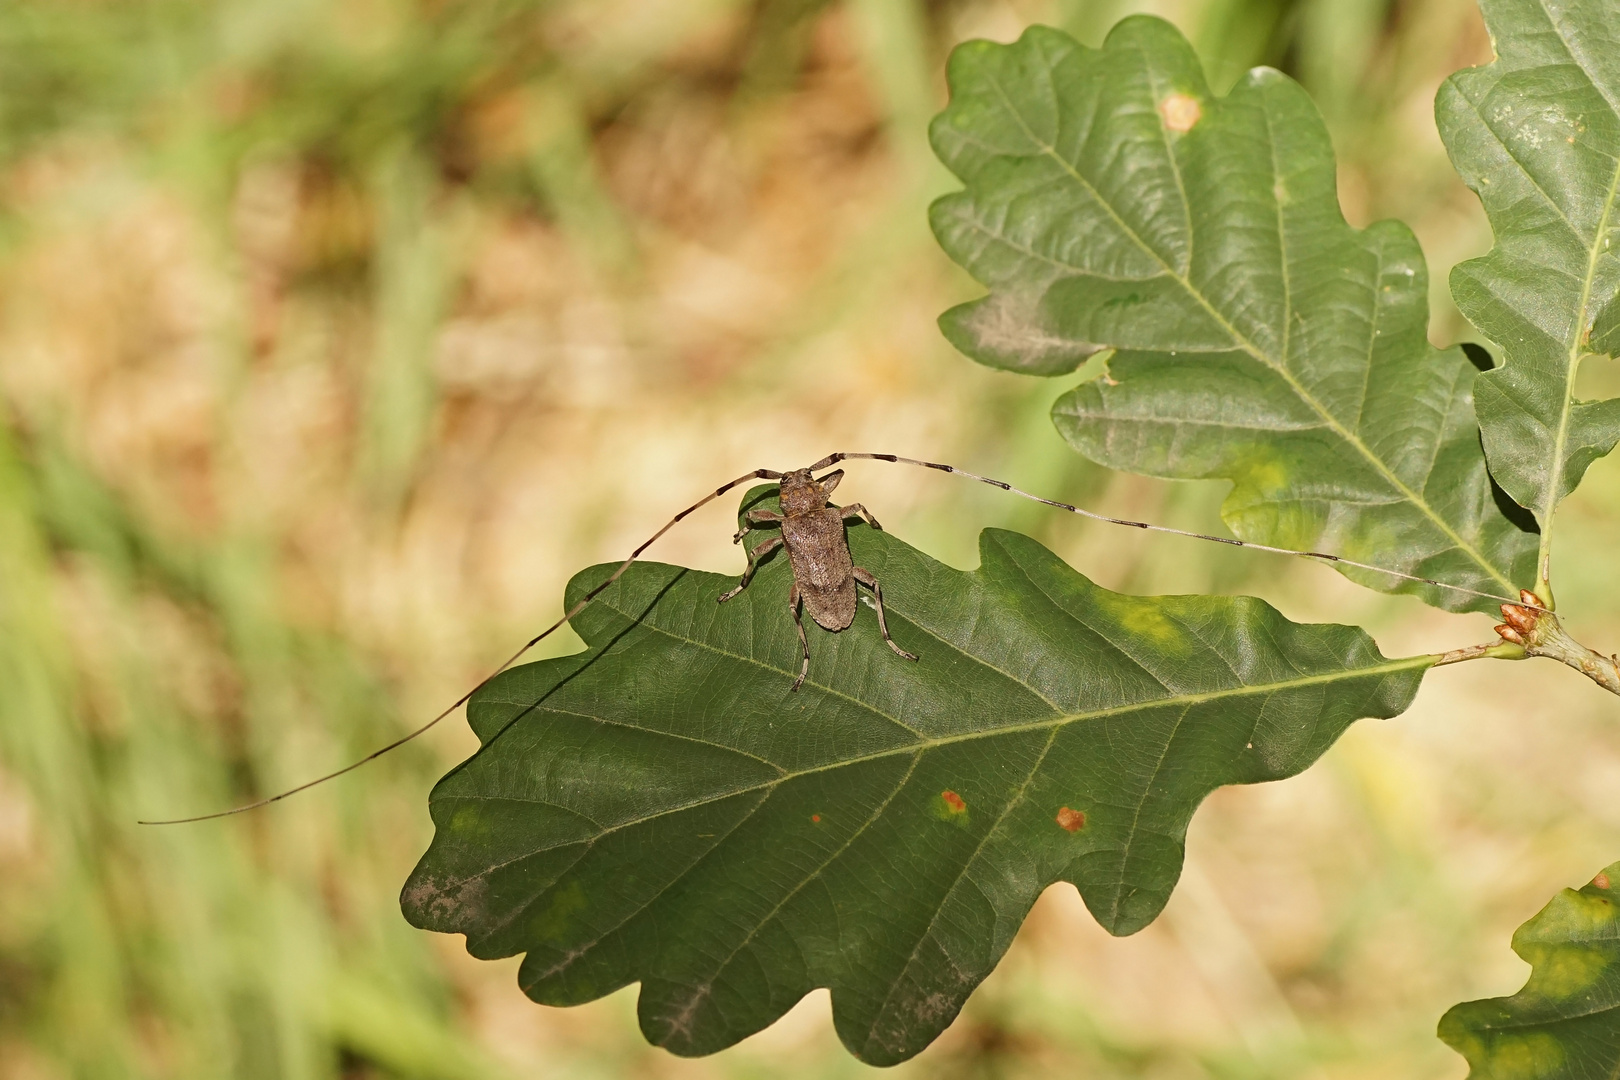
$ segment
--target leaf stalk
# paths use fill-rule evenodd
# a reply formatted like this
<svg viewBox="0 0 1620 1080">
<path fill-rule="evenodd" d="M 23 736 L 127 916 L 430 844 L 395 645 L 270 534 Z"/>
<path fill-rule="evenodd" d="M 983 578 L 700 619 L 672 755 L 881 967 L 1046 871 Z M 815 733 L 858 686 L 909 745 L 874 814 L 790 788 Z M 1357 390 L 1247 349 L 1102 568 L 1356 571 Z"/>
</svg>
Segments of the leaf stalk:
<svg viewBox="0 0 1620 1080">
<path fill-rule="evenodd" d="M 1504 641 L 1475 645 L 1451 650 L 1438 656 L 1433 666 L 1439 666 L 1483 658 L 1514 660 L 1524 659 L 1527 654 L 1522 645 Z"/>
</svg>

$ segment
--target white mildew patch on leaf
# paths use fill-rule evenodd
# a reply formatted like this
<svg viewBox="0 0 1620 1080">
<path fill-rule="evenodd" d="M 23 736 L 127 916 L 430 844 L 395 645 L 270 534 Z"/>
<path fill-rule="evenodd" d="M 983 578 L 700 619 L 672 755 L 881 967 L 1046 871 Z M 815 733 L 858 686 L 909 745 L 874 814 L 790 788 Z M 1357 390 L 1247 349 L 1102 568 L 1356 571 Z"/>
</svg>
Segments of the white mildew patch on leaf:
<svg viewBox="0 0 1620 1080">
<path fill-rule="evenodd" d="M 1596 459 L 1610 452 L 1620 438 L 1620 400 L 1587 402 L 1574 399 L 1577 367 L 1588 352 L 1614 352 L 1615 299 L 1620 290 L 1616 203 L 1620 187 L 1620 7 L 1611 0 L 1484 0 L 1481 6 L 1498 53 L 1491 65 L 1456 73 L 1443 85 L 1436 102 L 1437 122 L 1456 169 L 1481 200 L 1496 235 L 1491 253 L 1455 267 L 1449 284 L 1462 312 L 1505 352 L 1502 366 L 1481 376 L 1475 392 L 1477 413 L 1493 475 L 1512 497 L 1537 515 L 1547 544 L 1554 509 Z"/>
<path fill-rule="evenodd" d="M 1521 1077 L 1536 1080 L 1610 1080 L 1620 1073 L 1620 895 L 1620 865 L 1609 866 L 1582 889 L 1566 889 L 1513 935 L 1512 949 L 1533 967 L 1525 987 L 1514 996 L 1463 1003 L 1450 1009 L 1439 1025 L 1439 1036 L 1465 1056 L 1471 1067 L 1470 1080 L 1507 1080 Z"/>
<path fill-rule="evenodd" d="M 1262 543 L 1331 551 L 1411 574 L 1510 597 L 1534 582 L 1537 540 L 1532 519 L 1491 484 L 1474 414 L 1475 368 L 1459 349 L 1436 350 L 1427 342 L 1427 269 L 1408 228 L 1386 221 L 1359 232 L 1345 224 L 1336 199 L 1333 151 L 1320 117 L 1300 87 L 1274 70 L 1256 69 L 1224 99 L 1211 94 L 1191 46 L 1165 21 L 1139 16 L 1119 23 L 1101 50 L 1088 49 L 1058 31 L 1035 27 L 1010 46 L 977 41 L 958 48 L 950 63 L 951 103 L 930 130 L 935 150 L 966 187 L 935 202 L 930 217 L 941 246 L 991 292 L 942 316 L 941 327 L 955 346 L 982 363 L 1031 374 L 1066 374 L 1091 352 L 1113 347 L 1108 379 L 1087 383 L 1059 399 L 1053 420 L 1080 453 L 1113 468 L 1169 478 L 1224 478 L 1234 485 L 1222 514 L 1237 537 Z M 1492 610 L 1492 601 L 1343 567 L 1344 574 L 1372 588 L 1413 593 L 1452 610 Z"/>
<path fill-rule="evenodd" d="M 716 604 L 733 579 L 657 564 L 637 564 L 573 621 L 588 651 L 510 670 L 479 690 L 468 711 L 483 748 L 438 783 L 429 802 L 438 832 L 402 894 L 404 914 L 417 927 L 463 935 L 478 958 L 525 954 L 519 984 L 537 1002 L 575 1005 L 639 981 L 641 1027 L 650 1040 L 682 1055 L 715 1052 L 770 1024 L 816 987 L 830 987 L 839 1037 L 862 1060 L 887 1065 L 915 1055 L 945 1029 L 1002 956 L 1043 888 L 1071 881 L 1107 930 L 1131 934 L 1159 915 L 1179 875 L 1188 820 L 1215 787 L 1289 777 L 1313 763 L 1356 718 L 1393 716 L 1407 707 L 1432 656 L 1387 661 L 1359 628 L 1292 623 L 1255 598 L 1127 597 L 1098 588 L 1028 537 L 994 530 L 982 534 L 980 569 L 963 573 L 934 561 L 886 533 L 851 529 L 853 556 L 882 582 L 890 630 L 920 661 L 897 660 L 866 609 L 838 635 L 808 625 L 813 664 L 801 692 L 790 693 L 800 654 L 788 610 L 788 560 L 772 559 L 738 599 Z M 569 586 L 569 603 L 612 572 L 605 565 L 580 573 Z"/>
</svg>

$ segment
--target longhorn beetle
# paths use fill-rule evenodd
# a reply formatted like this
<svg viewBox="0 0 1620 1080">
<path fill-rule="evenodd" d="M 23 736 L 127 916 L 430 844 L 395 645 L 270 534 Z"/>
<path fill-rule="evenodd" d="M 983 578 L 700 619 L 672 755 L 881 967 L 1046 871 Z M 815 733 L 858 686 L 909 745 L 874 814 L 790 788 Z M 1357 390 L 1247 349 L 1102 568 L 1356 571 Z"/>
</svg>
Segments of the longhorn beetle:
<svg viewBox="0 0 1620 1080">
<path fill-rule="evenodd" d="M 717 599 L 721 604 L 735 597 L 747 587 L 763 557 L 784 544 L 790 557 L 793 577 L 789 602 L 802 650 L 801 669 L 790 690 L 797 692 L 809 673 L 810 653 L 800 613 L 801 602 L 821 628 L 837 633 L 852 625 L 857 606 L 857 583 L 872 589 L 880 631 L 886 643 L 899 657 L 916 662 L 918 657 L 897 646 L 888 633 L 879 582 L 868 571 L 853 564 L 844 525 L 845 519 L 857 516 L 879 531 L 882 525 L 859 503 L 828 509 L 828 498 L 845 473 L 839 469 L 817 480 L 812 467 L 781 474 L 779 485 L 780 512 L 756 509 L 745 512 L 743 528 L 732 538 L 738 544 L 754 525 L 770 523 L 780 524 L 781 534 L 763 542 L 747 553 L 748 564 L 737 586 Z"/>
<path fill-rule="evenodd" d="M 809 650 L 799 613 L 801 601 L 821 627 L 837 633 L 851 626 L 856 607 L 856 582 L 872 589 L 881 633 L 892 650 L 904 659 L 918 660 L 893 642 L 886 627 L 880 586 L 870 573 L 853 565 L 843 526 L 845 517 L 860 517 L 875 529 L 881 526 L 859 502 L 842 508 L 827 507 L 827 499 L 844 475 L 841 469 L 816 479 L 814 474 L 845 460 L 874 460 L 932 469 L 972 479 L 1037 502 L 1099 522 L 1344 565 L 1468 595 L 1501 601 L 1530 611 L 1548 612 L 1527 594 L 1516 599 L 1397 571 L 1323 552 L 1289 549 L 1108 516 L 1026 492 L 1005 482 L 947 465 L 888 454 L 836 451 L 807 468 L 784 472 L 758 468 L 727 482 L 680 512 L 638 547 L 610 575 L 464 695 L 422 726 L 343 768 L 261 800 L 219 812 L 185 818 L 137 822 L 156 825 L 189 823 L 233 815 L 262 807 L 348 773 L 430 730 L 616 582 L 646 549 L 693 512 L 752 479 L 778 481 L 782 513 L 752 510 L 733 539 L 738 544 L 755 524 L 781 523 L 782 533 L 748 551 L 748 564 L 737 587 L 718 598 L 721 603 L 734 598 L 749 584 L 761 558 L 779 545 L 787 546 L 793 573 L 790 603 L 801 645 L 801 670 L 791 689 L 797 692 L 808 674 Z"/>
</svg>

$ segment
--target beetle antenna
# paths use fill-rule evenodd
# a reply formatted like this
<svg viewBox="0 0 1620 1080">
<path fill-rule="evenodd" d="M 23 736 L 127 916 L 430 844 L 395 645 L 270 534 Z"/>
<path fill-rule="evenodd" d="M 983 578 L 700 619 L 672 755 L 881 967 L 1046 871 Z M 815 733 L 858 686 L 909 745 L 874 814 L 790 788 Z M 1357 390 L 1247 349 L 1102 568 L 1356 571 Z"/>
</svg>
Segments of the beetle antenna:
<svg viewBox="0 0 1620 1080">
<path fill-rule="evenodd" d="M 740 485 L 754 479 L 780 479 L 782 473 L 762 468 L 747 473 L 723 485 L 679 513 L 633 551 L 608 578 L 592 589 L 555 622 L 530 640 L 502 664 L 456 701 L 429 721 L 407 734 L 342 768 L 269 797 L 222 811 L 185 818 L 137 821 L 143 825 L 172 825 L 203 821 L 235 815 L 266 806 L 346 774 L 416 738 L 431 729 L 464 704 L 479 690 L 505 671 L 536 645 L 568 622 L 601 593 L 617 581 L 645 550 L 688 515 Z"/>
<path fill-rule="evenodd" d="M 1024 491 L 1006 482 L 966 471 L 953 466 L 890 454 L 858 452 L 840 452 L 828 455 L 811 468 L 815 471 L 845 460 L 875 460 L 921 467 L 959 475 L 1000 489 L 1024 498 L 1093 520 L 1109 524 L 1186 537 L 1264 552 L 1339 564 L 1476 597 L 1498 601 L 1543 612 L 1549 609 L 1526 603 L 1520 598 L 1513 598 L 1373 565 L 1330 553 L 1285 548 L 1196 532 L 1100 514 Z"/>
</svg>

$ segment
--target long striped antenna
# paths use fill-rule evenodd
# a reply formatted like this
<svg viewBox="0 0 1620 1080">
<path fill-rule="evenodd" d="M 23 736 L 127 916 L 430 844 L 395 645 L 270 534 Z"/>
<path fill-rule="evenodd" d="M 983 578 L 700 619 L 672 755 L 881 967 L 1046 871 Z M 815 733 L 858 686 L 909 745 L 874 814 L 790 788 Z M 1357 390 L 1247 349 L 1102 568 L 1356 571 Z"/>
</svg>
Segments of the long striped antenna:
<svg viewBox="0 0 1620 1080">
<path fill-rule="evenodd" d="M 782 473 L 765 469 L 756 469 L 730 481 L 683 510 L 634 550 L 607 579 L 592 589 L 555 622 L 531 639 L 503 663 L 453 703 L 423 725 L 347 766 L 269 797 L 219 812 L 175 819 L 137 821 L 143 825 L 174 825 L 223 818 L 263 807 L 346 774 L 414 739 L 431 729 L 464 704 L 480 689 L 509 668 L 531 649 L 574 617 L 588 604 L 620 578 L 645 550 L 687 516 L 742 484 L 755 479 L 780 479 Z"/>
<path fill-rule="evenodd" d="M 844 460 L 876 460 L 927 468 L 966 477 L 1027 499 L 1099 522 L 1166 534 L 1181 536 L 1264 552 L 1340 564 L 1386 575 L 1391 577 L 1549 613 L 1550 609 L 1527 603 L 1522 600 L 1436 580 L 1349 559 L 1335 554 L 1285 548 L 1103 515 L 1024 491 L 1006 482 L 966 471 L 949 465 L 888 454 L 857 452 L 839 452 L 827 456 L 811 468 L 812 473 Z"/>
<path fill-rule="evenodd" d="M 272 796 L 223 811 L 175 819 L 138 821 L 144 825 L 173 825 L 217 819 L 261 808 L 349 773 L 427 732 L 464 704 L 484 686 L 516 663 L 522 656 L 569 621 L 624 574 L 650 546 L 693 512 L 752 479 L 780 480 L 782 472 L 757 468 L 724 484 L 680 512 L 632 552 L 605 580 L 588 592 L 560 618 L 528 642 L 469 691 L 422 726 L 342 768 Z M 1068 504 L 1026 492 L 1006 482 L 944 464 L 890 454 L 859 452 L 831 453 L 809 468 L 813 473 L 845 460 L 874 460 L 926 468 L 965 477 L 1042 504 L 1103 523 L 1214 542 L 1264 552 L 1345 565 L 1404 580 L 1543 612 L 1549 610 L 1512 598 L 1352 560 L 1329 553 L 1289 549 L 1099 514 Z"/>
</svg>

